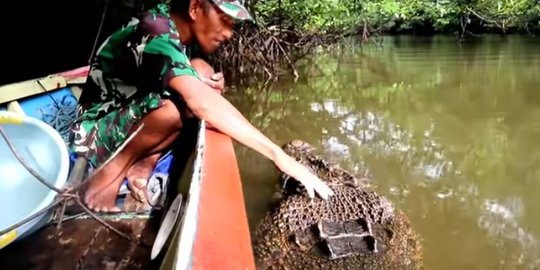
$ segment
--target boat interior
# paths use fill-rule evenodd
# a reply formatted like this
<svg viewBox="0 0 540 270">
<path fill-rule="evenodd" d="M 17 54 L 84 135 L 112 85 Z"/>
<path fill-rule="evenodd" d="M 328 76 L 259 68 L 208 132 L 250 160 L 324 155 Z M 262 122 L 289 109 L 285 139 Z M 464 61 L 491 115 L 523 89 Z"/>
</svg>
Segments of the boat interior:
<svg viewBox="0 0 540 270">
<path fill-rule="evenodd" d="M 91 213 L 108 225 L 103 224 L 73 201 L 67 201 L 65 206 L 61 203 L 54 208 L 49 223 L 32 233 L 0 250 L 0 264 L 2 269 L 159 269 L 163 267 L 168 270 L 172 262 L 167 266 L 167 250 L 170 250 L 169 258 L 175 252 L 171 249 L 162 247 L 154 259 L 151 259 L 151 252 L 159 229 L 167 210 L 178 195 L 186 197 L 191 179 L 191 171 L 198 127 L 198 122 L 194 121 L 184 126 L 183 136 L 174 148 L 173 156 L 169 170 L 169 180 L 166 189 L 167 193 L 164 197 L 164 204 L 151 206 L 147 203 L 143 204 L 134 199 L 129 193 L 120 197 L 118 201 L 123 207 L 124 212 L 111 214 Z M 105 226 L 110 226 L 119 232 L 109 228 Z"/>
<path fill-rule="evenodd" d="M 58 193 L 55 202 L 60 201 L 48 213 L 47 222 L 33 231 L 28 232 L 2 248 L 2 228 L 0 228 L 0 269 L 185 269 L 216 269 L 216 265 L 226 266 L 228 262 L 231 269 L 254 269 L 249 233 L 239 174 L 232 143 L 229 137 L 205 128 L 204 121 L 192 120 L 185 123 L 180 137 L 165 158 L 161 158 L 156 167 L 163 161 L 163 167 L 154 187 L 148 187 L 148 202 L 141 203 L 133 198 L 129 192 L 119 192 L 117 203 L 124 210 L 119 213 L 100 214 L 89 211 L 81 202 L 78 191 L 85 189 L 81 181 L 89 175 L 84 162 L 79 165 L 80 159 L 71 160 L 70 173 L 63 190 L 73 197 Z M 84 76 L 55 75 L 6 86 L 0 86 L 0 111 L 11 111 L 45 120 L 42 108 L 57 106 L 63 95 L 80 96 L 80 87 L 84 82 Z M 231 240 L 239 244 L 230 248 Z M 56 83 L 57 77 L 62 77 L 61 83 Z M 224 226 L 220 229 L 216 224 Z"/>
</svg>

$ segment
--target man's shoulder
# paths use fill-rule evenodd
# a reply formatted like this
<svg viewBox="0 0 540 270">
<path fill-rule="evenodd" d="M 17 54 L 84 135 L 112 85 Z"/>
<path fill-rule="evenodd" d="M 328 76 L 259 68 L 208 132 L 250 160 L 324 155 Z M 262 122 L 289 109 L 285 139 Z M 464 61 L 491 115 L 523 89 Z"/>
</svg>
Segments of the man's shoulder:
<svg viewBox="0 0 540 270">
<path fill-rule="evenodd" d="M 174 25 L 173 21 L 171 19 L 168 5 L 164 4 L 159 4 L 156 6 L 146 11 L 141 13 L 138 17 L 139 21 L 138 26 L 140 32 L 144 35 L 154 37 L 152 36 L 171 35 L 171 38 L 177 38 L 177 32 Z"/>
</svg>

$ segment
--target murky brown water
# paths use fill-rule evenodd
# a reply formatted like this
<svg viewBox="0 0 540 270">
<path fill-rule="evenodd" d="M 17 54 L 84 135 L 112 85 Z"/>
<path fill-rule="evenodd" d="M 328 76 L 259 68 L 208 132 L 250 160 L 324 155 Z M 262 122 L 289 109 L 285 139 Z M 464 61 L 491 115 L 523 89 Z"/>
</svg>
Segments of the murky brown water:
<svg viewBox="0 0 540 270">
<path fill-rule="evenodd" d="M 520 37 L 485 37 L 473 43 L 460 44 L 450 37 L 422 38 L 385 38 L 382 48 L 371 47 L 347 53 L 316 56 L 299 71 L 301 76 L 299 82 L 284 80 L 265 89 L 252 88 L 231 90 L 229 97 L 252 122 L 280 144 L 299 137 L 325 150 L 328 155 L 339 160 L 344 167 L 353 171 L 362 164 L 368 167 L 373 177 L 373 188 L 386 195 L 407 212 L 423 239 L 427 269 L 540 269 L 540 263 L 540 175 L 540 40 Z M 242 175 L 250 224 L 253 228 L 262 216 L 277 182 L 277 173 L 270 162 L 245 147 L 236 147 Z"/>
</svg>

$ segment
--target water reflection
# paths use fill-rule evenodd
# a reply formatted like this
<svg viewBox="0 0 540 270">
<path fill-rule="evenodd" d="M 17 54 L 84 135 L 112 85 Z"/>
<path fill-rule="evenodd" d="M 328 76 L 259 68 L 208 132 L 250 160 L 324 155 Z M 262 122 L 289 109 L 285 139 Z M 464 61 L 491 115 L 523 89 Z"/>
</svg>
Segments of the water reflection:
<svg viewBox="0 0 540 270">
<path fill-rule="evenodd" d="M 540 258 L 537 257 L 539 253 L 538 244 L 538 239 L 531 232 L 519 225 L 518 220 L 522 218 L 525 213 L 522 199 L 518 197 L 510 197 L 502 201 L 486 199 L 483 205 L 483 211 L 478 220 L 478 225 L 486 230 L 492 238 L 495 245 L 512 257 L 512 261 L 501 261 L 501 266 L 508 267 L 518 267 L 522 269 L 538 269 L 540 266 Z"/>
<path fill-rule="evenodd" d="M 470 44 L 457 44 L 451 38 L 438 38 L 431 39 L 400 38 L 386 39 L 382 50 L 365 48 L 353 52 L 321 55 L 306 61 L 298 82 L 284 80 L 265 86 L 233 89 L 229 97 L 252 122 L 280 144 L 299 137 L 324 150 L 326 154 L 357 175 L 378 191 L 386 195 L 407 212 L 424 239 L 427 269 L 534 269 L 540 267 L 538 243 L 540 220 L 534 209 L 540 200 L 536 193 L 540 185 L 540 146 L 537 142 L 540 132 L 540 95 L 538 91 L 540 62 L 539 42 L 527 39 L 489 37 Z M 243 147 L 238 147 L 237 153 L 243 178 L 250 223 L 252 228 L 262 216 L 277 186 L 277 173 L 271 163 Z"/>
</svg>

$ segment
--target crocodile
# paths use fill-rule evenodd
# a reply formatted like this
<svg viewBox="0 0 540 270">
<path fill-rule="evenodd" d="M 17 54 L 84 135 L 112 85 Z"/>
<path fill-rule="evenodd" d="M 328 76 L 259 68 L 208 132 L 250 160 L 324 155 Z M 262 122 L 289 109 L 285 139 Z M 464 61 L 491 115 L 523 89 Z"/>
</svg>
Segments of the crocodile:
<svg viewBox="0 0 540 270">
<path fill-rule="evenodd" d="M 282 175 L 283 186 L 274 204 L 254 231 L 253 238 L 253 247 L 257 269 L 344 269 L 391 270 L 423 269 L 422 249 L 419 237 L 407 216 L 402 210 L 396 208 L 390 200 L 365 186 L 352 174 L 335 163 L 328 161 L 318 153 L 318 150 L 305 141 L 295 140 L 283 146 L 284 151 L 309 168 L 334 191 L 334 195 L 325 200 L 318 197 L 310 198 L 304 188 L 296 181 L 291 181 L 287 175 Z"/>
</svg>

